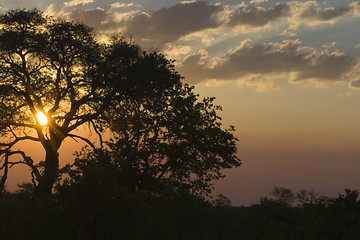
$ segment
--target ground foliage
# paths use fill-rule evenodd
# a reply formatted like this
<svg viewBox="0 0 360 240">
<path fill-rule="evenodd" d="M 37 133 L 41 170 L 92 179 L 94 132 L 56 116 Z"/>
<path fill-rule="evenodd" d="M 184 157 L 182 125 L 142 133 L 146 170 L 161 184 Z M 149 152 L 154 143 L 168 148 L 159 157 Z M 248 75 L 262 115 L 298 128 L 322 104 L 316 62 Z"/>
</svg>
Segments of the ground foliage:
<svg viewBox="0 0 360 240">
<path fill-rule="evenodd" d="M 146 191 L 128 192 L 126 187 L 116 176 L 113 166 L 103 162 L 84 167 L 82 176 L 78 175 L 73 179 L 64 184 L 57 186 L 56 194 L 50 197 L 32 199 L 28 189 L 31 185 L 23 185 L 21 190 L 16 193 L 7 193 L 0 198 L 0 239 L 110 239 L 223 239 L 329 239 L 358 239 L 360 232 L 360 204 L 358 191 L 346 189 L 344 194 L 340 194 L 335 198 L 319 196 L 315 202 L 301 203 L 296 198 L 292 205 L 281 201 L 275 196 L 268 198 L 262 198 L 259 203 L 248 207 L 232 207 L 221 203 L 221 199 L 228 201 L 223 195 L 216 201 L 207 201 L 192 194 L 188 191 L 175 191 L 171 188 L 164 189 L 156 194 L 151 194 Z"/>
</svg>

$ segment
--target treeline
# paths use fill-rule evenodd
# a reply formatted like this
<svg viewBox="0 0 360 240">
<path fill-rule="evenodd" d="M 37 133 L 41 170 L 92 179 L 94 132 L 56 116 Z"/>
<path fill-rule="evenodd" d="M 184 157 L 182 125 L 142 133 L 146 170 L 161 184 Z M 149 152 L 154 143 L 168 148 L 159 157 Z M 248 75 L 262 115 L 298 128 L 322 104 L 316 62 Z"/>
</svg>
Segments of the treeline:
<svg viewBox="0 0 360 240">
<path fill-rule="evenodd" d="M 23 184 L 17 193 L 4 193 L 0 199 L 0 239 L 4 240 L 11 239 L 77 239 L 158 239 L 220 239 L 305 239 L 309 240 L 327 239 L 359 239 L 360 233 L 360 204 L 358 191 L 346 189 L 344 194 L 340 194 L 335 198 L 320 196 L 313 191 L 304 190 L 297 194 L 286 188 L 274 188 L 272 196 L 261 198 L 258 203 L 248 207 L 231 207 L 228 199 L 221 195 L 211 202 L 182 190 L 169 187 L 156 194 L 150 194 L 145 191 L 129 192 L 109 174 L 111 169 L 100 168 L 96 169 L 87 169 L 80 178 L 58 185 L 55 193 L 51 196 L 38 198 L 34 197 L 31 184 Z"/>
</svg>

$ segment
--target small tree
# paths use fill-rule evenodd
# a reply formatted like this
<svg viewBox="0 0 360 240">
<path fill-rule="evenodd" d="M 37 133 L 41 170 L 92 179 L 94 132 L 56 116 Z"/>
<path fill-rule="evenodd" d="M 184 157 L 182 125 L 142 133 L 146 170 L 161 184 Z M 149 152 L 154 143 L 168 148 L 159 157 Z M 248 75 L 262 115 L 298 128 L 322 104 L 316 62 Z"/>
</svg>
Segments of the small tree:
<svg viewBox="0 0 360 240">
<path fill-rule="evenodd" d="M 292 190 L 287 188 L 281 187 L 274 187 L 271 194 L 274 198 L 275 201 L 280 204 L 286 206 L 291 206 L 293 203 L 295 199 L 295 195 Z"/>
<path fill-rule="evenodd" d="M 96 148 L 90 140 L 73 132 L 81 126 L 87 125 L 89 130 L 97 133 L 102 148 L 102 133 L 106 128 L 115 133 L 116 138 L 110 145 L 113 153 L 112 157 L 125 174 L 124 179 L 136 189 L 146 183 L 145 175 L 155 179 L 171 179 L 178 183 L 185 183 L 199 189 L 208 188 L 210 179 L 222 177 L 220 169 L 241 165 L 236 155 L 236 139 L 230 132 L 234 129 L 222 130 L 216 111 L 220 109 L 212 104 L 213 98 L 209 98 L 199 101 L 192 88 L 181 83 L 181 76 L 176 72 L 172 63 L 162 55 L 155 52 L 144 52 L 136 45 L 126 42 L 121 37 L 114 38 L 110 44 L 101 44 L 95 40 L 95 35 L 92 29 L 81 23 L 60 21 L 45 17 L 37 10 L 14 10 L 0 16 L 0 132 L 3 140 L 0 144 L 1 166 L 2 173 L 0 186 L 3 190 L 8 173 L 8 168 L 17 164 L 24 164 L 30 167 L 33 185 L 38 194 L 49 194 L 59 174 L 59 156 L 58 151 L 65 138 L 81 139 L 91 146 L 96 153 Z M 41 144 L 46 153 L 44 161 L 35 161 L 26 153 L 17 148 L 17 143 L 27 141 Z M 133 182 L 132 177 L 138 179 Z"/>
<path fill-rule="evenodd" d="M 296 194 L 296 198 L 299 203 L 300 206 L 311 205 L 315 204 L 319 201 L 320 197 L 320 194 L 312 189 L 310 190 L 303 189 L 299 191 L 301 192 L 297 192 Z"/>
<path fill-rule="evenodd" d="M 222 194 L 218 194 L 216 197 L 216 198 L 213 202 L 214 205 L 218 207 L 230 207 L 232 204 L 230 199 L 229 198 Z"/>
</svg>

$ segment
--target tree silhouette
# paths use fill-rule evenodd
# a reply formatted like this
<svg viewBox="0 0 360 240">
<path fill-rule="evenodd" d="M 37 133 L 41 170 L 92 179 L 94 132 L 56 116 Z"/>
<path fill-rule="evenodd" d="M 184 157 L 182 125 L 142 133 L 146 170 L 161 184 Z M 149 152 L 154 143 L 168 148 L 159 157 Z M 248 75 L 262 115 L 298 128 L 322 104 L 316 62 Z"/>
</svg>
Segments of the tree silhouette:
<svg viewBox="0 0 360 240">
<path fill-rule="evenodd" d="M 0 143 L 3 163 L 1 167 L 4 171 L 0 187 L 3 187 L 7 177 L 8 167 L 17 164 L 25 164 L 31 168 L 32 179 L 37 191 L 41 193 L 49 193 L 57 177 L 59 164 L 58 150 L 65 137 L 79 138 L 89 143 L 90 141 L 80 136 L 73 134 L 73 130 L 86 123 L 92 124 L 93 129 L 97 131 L 94 121 L 103 110 L 106 104 L 106 95 L 101 94 L 100 86 L 95 73 L 97 58 L 100 53 L 99 45 L 95 41 L 92 29 L 79 23 L 55 21 L 43 17 L 40 11 L 34 10 L 29 11 L 15 10 L 7 13 L 0 18 L 2 26 L 0 33 L 0 75 L 1 79 L 0 92 L 1 103 L 0 108 L 1 113 L 0 128 L 2 136 L 6 136 L 8 141 Z M 13 150 L 17 143 L 27 140 L 41 143 L 46 153 L 45 161 L 36 164 L 25 152 L 18 150 Z M 43 126 L 37 116 L 39 111 L 47 117 L 47 124 Z M 21 161 L 10 161 L 12 155 L 21 155 Z"/>
<path fill-rule="evenodd" d="M 3 189 L 8 173 L 8 168 L 17 164 L 24 164 L 30 167 L 36 194 L 49 194 L 59 176 L 59 156 L 58 151 L 65 138 L 81 139 L 91 146 L 95 154 L 97 149 L 90 139 L 74 134 L 74 130 L 85 125 L 99 137 L 101 148 L 103 145 L 102 134 L 105 129 L 112 131 L 117 138 L 109 145 L 113 150 L 119 167 L 127 173 L 124 178 L 136 188 L 144 184 L 145 179 L 132 181 L 128 179 L 150 176 L 154 179 L 175 179 L 179 182 L 185 182 L 206 187 L 210 179 L 222 177 L 220 169 L 241 165 L 236 155 L 236 140 L 230 130 L 222 130 L 216 111 L 220 108 L 212 104 L 213 98 L 208 98 L 198 102 L 198 96 L 192 92 L 193 88 L 181 83 L 181 77 L 175 70 L 172 62 L 159 53 L 142 51 L 137 45 L 125 41 L 120 37 L 114 37 L 109 44 L 100 43 L 96 40 L 94 31 L 88 26 L 75 22 L 67 22 L 44 17 L 39 10 L 13 10 L 0 17 L 1 28 L 0 37 L 0 130 L 3 141 L 0 145 L 1 163 L 0 168 L 3 172 L 0 183 L 0 188 Z M 24 141 L 39 142 L 46 152 L 45 160 L 36 162 L 26 153 L 16 148 L 17 144 Z M 41 119 L 41 115 L 45 115 L 47 119 Z"/>
</svg>

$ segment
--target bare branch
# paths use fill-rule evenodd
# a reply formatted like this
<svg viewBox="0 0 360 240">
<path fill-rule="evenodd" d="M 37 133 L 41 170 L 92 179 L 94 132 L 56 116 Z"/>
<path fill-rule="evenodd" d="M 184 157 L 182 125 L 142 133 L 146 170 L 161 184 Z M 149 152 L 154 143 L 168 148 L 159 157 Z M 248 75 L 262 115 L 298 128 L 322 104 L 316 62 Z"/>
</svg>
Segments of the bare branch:
<svg viewBox="0 0 360 240">
<path fill-rule="evenodd" d="M 20 137 L 15 136 L 15 139 L 13 141 L 8 143 L 0 142 L 0 147 L 7 147 L 7 151 L 8 150 L 12 147 L 17 143 L 20 141 L 27 140 L 39 142 L 41 140 L 38 138 L 30 136 L 26 136 Z"/>
<path fill-rule="evenodd" d="M 35 165 L 33 164 L 33 160 L 22 151 L 18 150 L 19 151 L 7 151 L 4 158 L 5 160 L 3 165 L 0 169 L 0 170 L 4 168 L 4 174 L 1 179 L 0 184 L 0 190 L 3 189 L 5 183 L 7 178 L 7 174 L 8 172 L 9 166 L 11 167 L 17 164 L 24 164 L 30 167 L 31 169 L 32 176 L 34 176 L 38 181 L 41 179 L 41 175 L 39 171 Z M 11 162 L 9 162 L 9 157 L 16 154 L 20 154 L 23 159 L 23 161 Z"/>
<path fill-rule="evenodd" d="M 76 138 L 80 139 L 85 142 L 93 148 L 94 152 L 98 152 L 98 151 L 94 144 L 88 139 L 87 138 L 72 134 L 68 134 L 68 136 L 72 138 L 77 142 Z"/>
<path fill-rule="evenodd" d="M 55 113 L 58 109 L 60 104 L 61 99 L 65 96 L 67 91 L 65 91 L 65 94 L 61 94 L 60 91 L 60 82 L 61 76 L 62 62 L 59 67 L 55 67 L 57 71 L 56 73 L 55 88 L 55 101 L 54 105 L 48 112 L 51 114 Z"/>
<path fill-rule="evenodd" d="M 5 160 L 3 166 L 0 167 L 0 169 L 1 171 L 4 167 L 4 172 L 2 178 L 1 176 L 0 185 L 0 195 L 1 193 L 4 189 L 6 180 L 7 180 L 8 170 L 8 156 L 5 156 Z"/>
<path fill-rule="evenodd" d="M 101 149 L 103 149 L 103 140 L 102 136 L 100 132 L 97 128 L 94 121 L 92 120 L 90 120 L 90 122 L 92 125 L 96 134 L 98 135 L 100 143 Z"/>
</svg>

